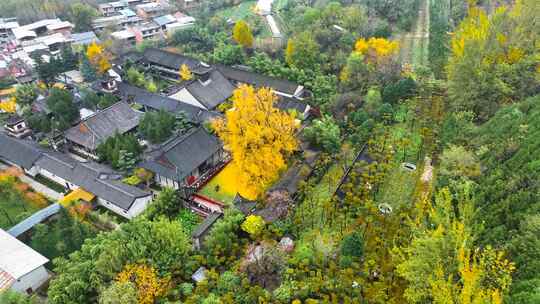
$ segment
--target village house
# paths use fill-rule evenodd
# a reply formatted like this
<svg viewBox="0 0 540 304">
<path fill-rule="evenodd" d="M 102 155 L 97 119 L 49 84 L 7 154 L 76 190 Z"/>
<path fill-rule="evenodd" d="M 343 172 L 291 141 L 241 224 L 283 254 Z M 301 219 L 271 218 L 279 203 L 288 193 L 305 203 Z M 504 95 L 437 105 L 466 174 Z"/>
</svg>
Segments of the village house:
<svg viewBox="0 0 540 304">
<path fill-rule="evenodd" d="M 0 229 L 0 293 L 9 289 L 17 292 L 31 294 L 39 288 L 49 279 L 50 275 L 44 265 L 49 261 L 48 259 L 11 235 L 2 229 Z"/>
<path fill-rule="evenodd" d="M 121 181 L 122 175 L 105 166 L 94 162 L 80 162 L 63 153 L 57 152 L 45 152 L 36 162 L 40 175 L 56 182 L 71 191 L 79 189 L 92 194 L 95 198 L 97 203 L 121 216 L 130 219 L 144 211 L 152 198 L 152 194 L 136 187 L 125 184 Z"/>
<path fill-rule="evenodd" d="M 216 65 L 217 69 L 228 79 L 236 85 L 243 84 L 248 84 L 258 88 L 263 87 L 272 88 L 277 95 L 294 98 L 301 100 L 307 97 L 308 93 L 303 86 L 290 81 L 264 75 L 250 71 L 248 68 L 236 67 L 232 67 L 221 65 Z"/>
<path fill-rule="evenodd" d="M 5 42 L 6 42 L 12 38 L 13 32 L 12 32 L 14 28 L 18 28 L 20 26 L 18 22 L 17 23 L 17 18 L 0 18 L 0 43 Z"/>
<path fill-rule="evenodd" d="M 186 65 L 195 76 L 200 76 L 208 73 L 211 69 L 210 65 L 198 60 L 183 55 L 154 48 L 148 48 L 144 51 L 141 63 L 148 68 L 156 72 L 165 78 L 174 79 L 174 80 L 179 79 L 179 72 L 182 65 Z"/>
<path fill-rule="evenodd" d="M 34 164 L 41 156 L 41 150 L 36 147 L 34 143 L 30 141 L 17 139 L 0 132 L 0 161 L 9 165 L 17 167 L 30 176 L 37 176 L 38 170 Z"/>
<path fill-rule="evenodd" d="M 178 13 L 160 16 L 153 19 L 154 22 L 158 24 L 165 33 L 171 33 L 177 30 L 185 29 L 193 26 L 195 22 L 195 18 L 186 15 L 180 12 L 176 12 Z"/>
<path fill-rule="evenodd" d="M 304 118 L 308 118 L 311 108 L 305 101 L 311 95 L 303 86 L 289 81 L 267 76 L 252 72 L 246 69 L 217 65 L 211 66 L 198 60 L 183 55 L 154 48 L 147 48 L 139 61 L 149 69 L 166 78 L 178 80 L 180 67 L 185 64 L 194 75 L 194 79 L 184 84 L 177 90 L 169 94 L 170 98 L 207 110 L 212 110 L 231 97 L 235 88 L 242 84 L 248 84 L 258 88 L 267 87 L 272 89 L 277 96 L 276 106 L 285 111 L 294 110 Z"/>
<path fill-rule="evenodd" d="M 38 37 L 45 35 L 50 35 L 54 34 L 59 33 L 63 35 L 69 35 L 74 25 L 69 22 L 61 20 L 57 18 L 55 19 L 44 19 L 39 21 L 14 28 L 12 30 L 13 35 L 16 40 L 20 43 L 24 41 L 32 40 Z"/>
<path fill-rule="evenodd" d="M 34 142 L 16 139 L 0 132 L 0 161 L 21 169 L 28 175 L 32 177 L 39 175 L 52 181 L 63 187 L 68 191 L 80 190 L 90 194 L 86 196 L 90 202 L 94 202 L 126 218 L 130 219 L 143 212 L 152 199 L 152 194 L 136 187 L 125 184 L 121 181 L 122 175 L 106 166 L 90 161 L 81 162 L 64 153 L 38 147 Z"/>
<path fill-rule="evenodd" d="M 224 77 L 222 73 L 216 70 L 213 70 L 192 81 L 186 85 L 177 92 L 169 96 L 173 99 L 199 107 L 206 110 L 214 110 L 221 104 L 230 98 L 233 94 L 235 87 L 229 80 Z"/>
<path fill-rule="evenodd" d="M 138 126 L 141 115 L 141 113 L 134 110 L 125 102 L 119 102 L 111 106 L 98 112 L 82 121 L 77 125 L 69 129 L 65 133 L 65 137 L 72 150 L 78 154 L 92 158 L 97 159 L 96 152 L 97 147 L 108 138 L 116 134 L 124 134 L 133 130 Z"/>
<path fill-rule="evenodd" d="M 226 153 L 220 140 L 216 137 L 210 134 L 202 127 L 192 129 L 184 134 L 178 135 L 170 139 L 162 144 L 152 148 L 145 154 L 144 160 L 138 165 L 154 173 L 155 182 L 163 187 L 170 187 L 176 189 L 188 186 L 196 188 L 198 184 L 210 176 L 219 165 L 223 163 L 226 158 Z"/>
<path fill-rule="evenodd" d="M 17 115 L 12 115 L 5 121 L 4 128 L 8 134 L 9 135 L 16 138 L 23 138 L 31 134 L 32 133 L 31 129 L 29 129 L 24 119 L 21 117 Z"/>
<path fill-rule="evenodd" d="M 158 16 L 166 14 L 167 12 L 170 8 L 169 6 L 154 2 L 150 2 L 150 3 L 141 4 L 136 6 L 136 9 L 137 15 L 143 19 L 147 20 Z"/>
<path fill-rule="evenodd" d="M 82 47 L 86 46 L 92 43 L 100 43 L 99 39 L 93 31 L 87 31 L 89 32 L 75 33 L 71 34 L 70 39 L 71 45 L 73 49 L 78 50 L 82 49 Z"/>
<path fill-rule="evenodd" d="M 128 8 L 128 4 L 126 2 L 122 1 L 114 1 L 116 2 L 111 2 L 107 3 L 99 4 L 98 9 L 102 15 L 106 17 L 111 16 L 116 14 L 120 11 Z"/>
<path fill-rule="evenodd" d="M 143 23 L 143 20 L 132 11 L 130 10 L 122 10 L 119 15 L 116 15 L 94 19 L 92 22 L 92 26 L 93 30 L 99 32 L 107 28 L 123 28 L 129 26 L 134 26 Z"/>
<path fill-rule="evenodd" d="M 142 112 L 164 110 L 178 115 L 183 114 L 191 123 L 200 124 L 221 116 L 218 112 L 208 111 L 190 104 L 184 103 L 168 97 L 146 91 L 146 90 L 122 82 L 118 84 L 118 91 L 115 93 L 125 101 L 131 104 L 136 104 Z"/>
</svg>

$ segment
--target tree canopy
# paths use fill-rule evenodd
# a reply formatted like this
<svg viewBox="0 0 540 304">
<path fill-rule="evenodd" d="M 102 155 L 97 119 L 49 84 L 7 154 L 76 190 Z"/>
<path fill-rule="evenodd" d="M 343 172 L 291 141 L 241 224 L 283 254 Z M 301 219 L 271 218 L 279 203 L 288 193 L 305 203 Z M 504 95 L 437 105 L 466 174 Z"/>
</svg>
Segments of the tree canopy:
<svg viewBox="0 0 540 304">
<path fill-rule="evenodd" d="M 245 187 L 240 194 L 247 198 L 252 199 L 256 198 L 278 178 L 279 174 L 286 166 L 286 156 L 296 149 L 297 143 L 294 134 L 296 127 L 294 115 L 281 111 L 273 106 L 277 98 L 270 89 L 262 88 L 257 90 L 250 86 L 242 85 L 233 92 L 233 108 L 225 113 L 225 119 L 213 121 L 213 127 L 225 144 L 225 148 L 231 152 L 233 160 L 232 162 L 237 171 L 238 179 Z"/>
</svg>

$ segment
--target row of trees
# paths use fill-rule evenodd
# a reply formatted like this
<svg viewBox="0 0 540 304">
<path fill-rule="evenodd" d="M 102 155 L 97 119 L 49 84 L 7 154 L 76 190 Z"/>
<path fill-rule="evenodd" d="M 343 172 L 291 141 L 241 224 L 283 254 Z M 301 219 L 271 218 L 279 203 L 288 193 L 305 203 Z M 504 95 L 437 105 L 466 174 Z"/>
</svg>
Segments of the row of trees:
<svg viewBox="0 0 540 304">
<path fill-rule="evenodd" d="M 472 122 L 472 115 L 457 113 L 448 118 L 443 130 L 447 141 L 451 144 L 443 152 L 441 159 L 442 186 L 447 185 L 455 189 L 464 179 L 472 183 L 475 194 L 474 201 L 477 212 L 474 219 L 475 223 L 484 227 L 477 234 L 476 242 L 483 246 L 496 245 L 507 249 L 512 260 L 516 263 L 516 267 L 508 301 L 514 303 L 533 303 L 539 299 L 540 293 L 538 289 L 533 287 L 539 283 L 538 264 L 533 262 L 540 253 L 537 248 L 540 241 L 538 226 L 538 218 L 535 214 L 538 207 L 538 197 L 535 183 L 530 183 L 538 177 L 538 155 L 529 151 L 538 143 L 539 109 L 539 97 L 535 96 L 513 105 L 503 107 L 489 120 L 481 126 L 475 126 Z"/>
</svg>

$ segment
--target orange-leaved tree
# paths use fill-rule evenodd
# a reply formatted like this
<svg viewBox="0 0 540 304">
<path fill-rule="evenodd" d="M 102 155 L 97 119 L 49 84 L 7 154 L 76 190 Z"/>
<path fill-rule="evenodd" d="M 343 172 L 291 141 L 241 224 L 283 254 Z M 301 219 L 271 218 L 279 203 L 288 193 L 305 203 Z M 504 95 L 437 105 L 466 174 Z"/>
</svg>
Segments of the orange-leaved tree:
<svg viewBox="0 0 540 304">
<path fill-rule="evenodd" d="M 87 47 L 86 55 L 91 64 L 96 68 L 98 74 L 103 75 L 112 67 L 109 61 L 110 55 L 104 48 L 102 45 L 93 42 Z"/>
<path fill-rule="evenodd" d="M 169 280 L 158 276 L 156 269 L 151 266 L 144 264 L 129 264 L 124 267 L 124 270 L 117 275 L 117 281 L 121 283 L 127 283 L 129 282 L 134 284 L 137 290 L 138 296 L 138 303 L 143 304 L 153 304 L 156 298 L 158 298 L 166 294 L 169 284 Z"/>
<path fill-rule="evenodd" d="M 273 106 L 277 98 L 269 88 L 263 88 L 256 90 L 252 87 L 247 85 L 241 85 L 233 94 L 233 108 L 226 112 L 226 118 L 215 120 L 212 125 L 225 144 L 225 148 L 231 152 L 233 160 L 232 164 L 236 170 L 238 184 L 245 186 L 239 192 L 244 198 L 255 199 L 260 196 L 267 187 L 278 178 L 279 173 L 286 168 L 286 156 L 297 148 L 297 141 L 294 135 L 297 126 L 293 114 L 285 113 Z"/>
</svg>

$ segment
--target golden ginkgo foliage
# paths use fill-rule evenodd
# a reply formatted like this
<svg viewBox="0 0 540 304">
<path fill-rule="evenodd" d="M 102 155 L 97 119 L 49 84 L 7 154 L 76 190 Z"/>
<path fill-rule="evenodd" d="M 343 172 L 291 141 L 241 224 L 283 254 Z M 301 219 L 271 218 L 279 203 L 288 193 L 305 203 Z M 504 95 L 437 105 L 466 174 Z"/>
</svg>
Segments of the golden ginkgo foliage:
<svg viewBox="0 0 540 304">
<path fill-rule="evenodd" d="M 434 205 L 429 205 L 427 213 L 420 209 L 417 214 L 423 218 L 422 222 L 424 226 L 420 225 L 415 228 L 416 235 L 404 249 L 401 263 L 397 267 L 397 273 L 408 282 L 404 295 L 410 303 L 463 304 L 483 303 L 490 304 L 502 303 L 501 298 L 508 290 L 511 283 L 511 276 L 515 269 L 514 264 L 506 259 L 504 251 L 494 249 L 489 246 L 481 249 L 474 247 L 471 217 L 473 213 L 472 201 L 468 198 L 467 189 L 464 195 L 458 195 L 457 214 L 452 199 L 452 195 L 447 188 L 443 188 L 437 195 Z"/>
<path fill-rule="evenodd" d="M 233 39 L 239 44 L 246 48 L 251 48 L 253 45 L 254 38 L 249 26 L 245 21 L 241 20 L 237 22 L 236 23 L 233 29 Z"/>
<path fill-rule="evenodd" d="M 6 112 L 9 113 L 15 113 L 16 111 L 16 104 L 15 97 L 14 99 L 13 97 L 8 100 L 3 102 L 0 102 L 0 111 Z"/>
<path fill-rule="evenodd" d="M 111 67 L 109 60 L 110 55 L 106 52 L 103 46 L 94 42 L 87 47 L 86 55 L 91 64 L 96 68 L 98 74 L 102 75 L 106 73 Z"/>
<path fill-rule="evenodd" d="M 187 65 L 186 64 L 182 64 L 180 69 L 179 72 L 180 78 L 185 81 L 191 80 L 193 77 L 193 75 L 191 71 Z"/>
<path fill-rule="evenodd" d="M 243 186 L 239 191 L 242 196 L 249 199 L 254 199 L 260 196 L 267 187 L 278 178 L 280 172 L 286 168 L 286 156 L 297 148 L 297 141 L 294 135 L 296 128 L 295 118 L 293 114 L 285 113 L 274 107 L 276 97 L 270 89 L 264 88 L 256 90 L 252 87 L 247 85 L 243 85 L 234 91 L 233 98 L 233 108 L 226 112 L 226 118 L 215 120 L 212 125 L 225 144 L 225 148 L 231 152 L 233 160 L 232 164 L 235 169 L 238 180 L 238 184 Z"/>
<path fill-rule="evenodd" d="M 355 52 L 359 53 L 365 56 L 368 61 L 374 62 L 396 55 L 399 50 L 399 42 L 395 41 L 388 40 L 384 38 L 376 38 L 372 37 L 367 40 L 365 38 L 361 38 L 356 42 L 355 47 Z"/>
<path fill-rule="evenodd" d="M 131 282 L 136 286 L 138 295 L 138 303 L 143 304 L 153 304 L 156 298 L 163 296 L 167 292 L 169 284 L 169 280 L 165 279 L 159 277 L 157 271 L 151 266 L 144 264 L 129 264 L 124 267 L 123 271 L 118 274 L 116 280 L 121 283 Z"/>
</svg>

